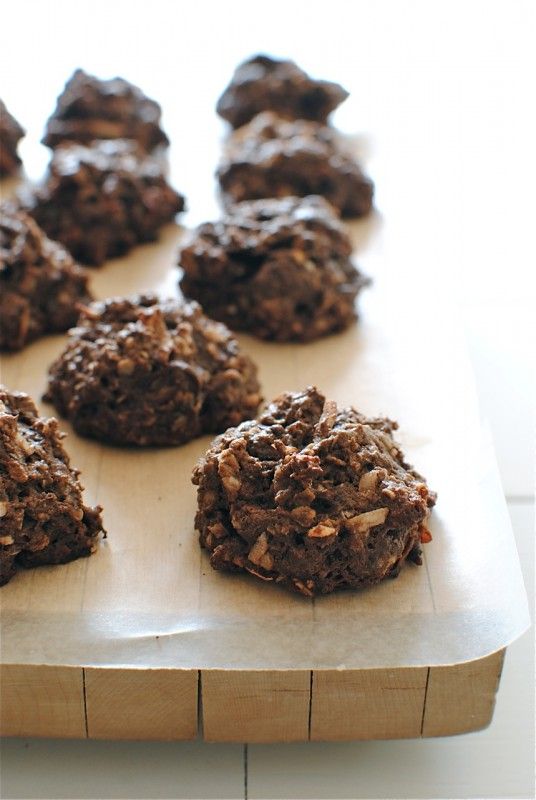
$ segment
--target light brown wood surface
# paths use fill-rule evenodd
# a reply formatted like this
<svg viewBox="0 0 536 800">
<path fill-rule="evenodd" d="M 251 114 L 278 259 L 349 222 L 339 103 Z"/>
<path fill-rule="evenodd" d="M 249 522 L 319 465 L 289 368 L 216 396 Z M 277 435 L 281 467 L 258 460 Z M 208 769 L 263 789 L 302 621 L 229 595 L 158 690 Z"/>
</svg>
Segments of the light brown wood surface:
<svg viewBox="0 0 536 800">
<path fill-rule="evenodd" d="M 208 741 L 243 741 L 247 742 L 304 741 L 308 739 L 310 697 L 310 671 L 261 672 L 249 671 L 228 671 L 212 670 L 202 672 L 201 683 L 203 718 L 203 736 Z"/>
<path fill-rule="evenodd" d="M 427 668 L 391 670 L 387 669 L 369 670 L 322 671 L 314 673 L 313 678 L 310 739 L 315 741 L 390 738 L 411 738 L 420 736 L 428 672 Z"/>
<path fill-rule="evenodd" d="M 86 728 L 83 679 L 83 671 L 79 668 L 15 665 L 3 665 L 0 669 L 0 736 L 26 736 L 76 738 L 83 738 L 87 736 Z"/>
<path fill-rule="evenodd" d="M 426 703 L 423 718 L 422 735 L 428 737 L 462 733 L 483 728 L 491 722 L 495 701 L 495 696 L 498 688 L 504 659 L 505 651 L 501 650 L 480 661 L 458 665 L 455 669 L 447 667 L 433 667 L 429 671 Z"/>
<path fill-rule="evenodd" d="M 480 729 L 491 721 L 504 655 L 504 649 L 481 660 L 448 667 L 336 671 L 270 671 L 210 670 L 199 673 L 194 670 L 87 669 L 13 665 L 0 667 L 1 702 L 0 735 L 102 739 L 183 740 L 196 738 L 199 727 L 205 740 L 223 742 L 274 742 L 409 738 L 450 735 Z M 198 720 L 198 706 L 202 715 Z"/>
<path fill-rule="evenodd" d="M 122 739 L 181 740 L 195 739 L 197 735 L 198 671 L 94 669 L 84 669 L 88 737 L 93 739 Z"/>
</svg>

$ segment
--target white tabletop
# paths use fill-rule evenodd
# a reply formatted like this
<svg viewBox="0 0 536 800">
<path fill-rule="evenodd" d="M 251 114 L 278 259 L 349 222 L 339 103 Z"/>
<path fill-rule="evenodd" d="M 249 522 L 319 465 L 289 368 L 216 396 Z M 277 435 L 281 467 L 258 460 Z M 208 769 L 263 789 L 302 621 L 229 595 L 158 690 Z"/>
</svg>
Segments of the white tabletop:
<svg viewBox="0 0 536 800">
<path fill-rule="evenodd" d="M 35 145 L 61 86 L 77 65 L 104 77 L 120 74 L 138 83 L 163 104 L 166 129 L 179 139 L 195 126 L 200 147 L 206 144 L 208 179 L 218 152 L 204 132 L 209 112 L 234 67 L 244 57 L 259 50 L 292 57 L 312 73 L 344 83 L 353 93 L 333 121 L 344 130 L 366 132 L 372 178 L 392 170 L 407 171 L 407 202 L 414 218 L 401 233 L 401 249 L 413 248 L 417 260 L 430 263 L 430 291 L 434 289 L 434 269 L 451 274 L 452 297 L 464 322 L 479 389 L 483 419 L 490 424 L 528 590 L 533 588 L 533 513 L 534 303 L 530 285 L 534 267 L 533 124 L 535 4 L 513 0 L 502 2 L 385 2 L 273 0 L 268 4 L 245 2 L 102 2 L 83 3 L 20 0 L 2 14 L 4 34 L 0 54 L 3 100 L 29 131 L 22 154 L 44 165 L 47 154 Z M 2 798 L 496 798 L 534 797 L 534 662 L 531 631 L 508 649 L 494 720 L 486 731 L 446 739 L 295 745 L 210 745 L 203 743 L 134 743 L 6 739 L 2 744 Z M 203 183 L 184 154 L 176 157 L 177 187 L 189 197 L 191 212 L 185 223 L 198 222 Z M 378 205 L 382 209 L 382 189 L 378 185 Z"/>
</svg>

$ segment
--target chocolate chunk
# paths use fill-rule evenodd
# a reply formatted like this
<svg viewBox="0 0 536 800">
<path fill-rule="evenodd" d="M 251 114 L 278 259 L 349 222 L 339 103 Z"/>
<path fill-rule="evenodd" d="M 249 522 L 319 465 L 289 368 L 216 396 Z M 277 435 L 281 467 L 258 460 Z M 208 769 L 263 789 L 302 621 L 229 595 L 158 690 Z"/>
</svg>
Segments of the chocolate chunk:
<svg viewBox="0 0 536 800">
<path fill-rule="evenodd" d="M 184 209 L 184 198 L 169 186 L 157 160 L 142 153 L 133 141 L 118 140 L 96 141 L 88 146 L 72 144 L 56 148 L 50 164 L 47 178 L 41 187 L 21 197 L 23 205 L 50 237 L 63 243 L 75 258 L 90 265 L 100 265 L 108 258 L 122 255 L 138 243 L 156 240 L 159 227 L 173 220 L 176 214 Z"/>
<path fill-rule="evenodd" d="M 84 144 L 101 139 L 134 139 L 143 150 L 150 152 L 160 145 L 167 146 L 170 142 L 160 126 L 161 108 L 154 100 L 148 98 L 138 87 L 119 77 L 102 81 L 78 68 L 67 82 L 63 91 L 57 101 L 56 109 L 48 121 L 42 143 L 52 148 L 66 142 L 76 142 Z"/>
<path fill-rule="evenodd" d="M 237 128 L 250 121 L 254 116 L 263 111 L 274 111 L 280 116 L 289 119 L 307 119 L 325 123 L 330 113 L 348 97 L 348 92 L 339 84 L 322 80 L 314 80 L 291 60 L 277 60 L 265 55 L 257 55 L 240 64 L 234 73 L 231 81 L 217 103 L 217 113 Z"/>
<path fill-rule="evenodd" d="M 237 330 L 246 330 L 260 337 L 280 341 L 307 341 L 345 328 L 356 319 L 355 297 L 367 281 L 351 263 L 352 245 L 343 226 L 327 202 L 320 197 L 310 196 L 305 198 L 286 197 L 281 199 L 248 201 L 234 205 L 220 221 L 201 225 L 179 255 L 184 272 L 180 286 L 185 295 L 199 301 L 208 314 Z"/>
<path fill-rule="evenodd" d="M 277 398 L 257 420 L 246 422 L 216 438 L 193 474 L 193 483 L 198 486 L 198 509 L 196 520 L 201 546 L 209 551 L 211 564 L 217 570 L 246 571 L 265 581 L 271 581 L 308 596 L 327 593 L 344 588 L 357 589 L 397 575 L 406 559 L 420 564 L 420 544 L 431 539 L 426 522 L 436 497 L 417 473 L 409 467 L 392 436 L 397 424 L 385 418 L 369 419 L 351 408 L 340 410 L 313 387 L 301 393 L 286 393 Z"/>
<path fill-rule="evenodd" d="M 345 150 L 337 133 L 327 126 L 303 120 L 287 121 L 270 112 L 263 112 L 230 136 L 217 174 L 225 207 L 244 200 L 288 196 L 321 195 L 331 203 L 343 217 L 358 217 L 368 214 L 372 207 L 373 185 L 353 158 Z"/>
<path fill-rule="evenodd" d="M 206 317 L 197 303 L 182 304 L 174 299 L 163 302 L 151 294 L 132 298 L 109 300 L 93 304 L 83 311 L 77 327 L 70 332 L 70 339 L 64 351 L 50 369 L 46 399 L 53 402 L 60 414 L 70 420 L 79 434 L 110 443 L 129 445 L 178 445 L 205 433 L 219 432 L 255 415 L 260 401 L 256 367 L 249 357 L 242 354 L 237 342 L 225 326 Z"/>
<path fill-rule="evenodd" d="M 64 563 L 92 553 L 96 548 L 99 535 L 103 532 L 100 507 L 90 508 L 84 505 L 77 470 L 71 467 L 69 458 L 62 445 L 63 434 L 59 433 L 57 420 L 39 417 L 36 407 L 28 394 L 12 393 L 0 385 L 0 585 L 4 584 L 21 568 Z"/>
<path fill-rule="evenodd" d="M 1 99 L 0 101 L 0 177 L 9 176 L 14 174 L 18 169 L 22 162 L 17 152 L 17 146 L 20 139 L 24 137 L 25 131 L 21 126 L 9 112 Z"/>
<path fill-rule="evenodd" d="M 87 272 L 77 265 L 67 251 L 59 244 L 48 239 L 32 218 L 8 203 L 0 207 L 0 350 L 18 350 L 28 343 L 47 333 L 64 331 L 76 323 L 80 304 L 86 304 L 92 299 L 87 287 L 88 281 Z"/>
</svg>

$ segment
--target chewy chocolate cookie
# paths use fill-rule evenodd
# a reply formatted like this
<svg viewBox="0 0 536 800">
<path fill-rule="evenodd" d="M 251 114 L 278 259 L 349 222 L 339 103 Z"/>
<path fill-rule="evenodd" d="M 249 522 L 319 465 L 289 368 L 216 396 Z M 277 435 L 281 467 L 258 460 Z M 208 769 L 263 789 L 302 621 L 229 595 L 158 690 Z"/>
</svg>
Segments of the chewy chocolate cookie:
<svg viewBox="0 0 536 800">
<path fill-rule="evenodd" d="M 22 163 L 17 151 L 18 141 L 25 136 L 25 131 L 21 126 L 9 112 L 1 99 L 0 101 L 0 177 L 6 177 L 14 174 Z"/>
<path fill-rule="evenodd" d="M 308 119 L 325 123 L 330 113 L 348 97 L 348 92 L 339 84 L 322 80 L 314 80 L 291 60 L 278 60 L 262 54 L 253 57 L 240 64 L 232 76 L 232 80 L 219 99 L 217 105 L 217 113 L 235 128 L 239 127 L 250 121 L 255 115 L 263 111 L 274 111 L 282 117 L 290 119 Z"/>
<path fill-rule="evenodd" d="M 87 272 L 78 266 L 64 247 L 48 238 L 31 217 L 7 203 L 0 207 L 0 350 L 18 350 L 28 343 L 47 333 L 64 331 L 76 323 L 80 304 L 86 304 L 92 299 L 87 287 L 88 281 Z"/>
<path fill-rule="evenodd" d="M 313 387 L 301 393 L 286 393 L 277 398 L 257 420 L 246 422 L 216 438 L 192 475 L 198 490 L 198 509 L 196 520 L 201 546 L 209 550 L 211 565 L 217 570 L 246 571 L 265 581 L 273 581 L 308 596 L 329 593 L 337 589 L 363 587 L 397 575 L 406 560 L 421 563 L 420 544 L 431 539 L 426 522 L 436 499 L 422 478 L 405 463 L 402 452 L 391 436 L 397 425 L 386 418 L 368 419 L 351 408 L 340 410 Z"/>
<path fill-rule="evenodd" d="M 256 367 L 249 357 L 242 354 L 236 340 L 225 326 L 206 317 L 197 303 L 183 303 L 173 300 L 162 302 L 154 295 L 143 295 L 138 297 L 97 302 L 85 309 L 64 351 L 50 368 L 48 389 L 45 399 L 53 403 L 62 416 L 69 419 L 79 434 L 113 444 L 146 446 L 178 445 L 203 434 L 219 432 L 255 415 L 260 401 Z"/>
<path fill-rule="evenodd" d="M 67 82 L 62 93 L 58 98 L 56 109 L 48 121 L 42 143 L 52 148 L 66 142 L 76 142 L 84 144 L 101 139 L 134 139 L 142 149 L 149 152 L 160 145 L 168 146 L 169 140 L 160 125 L 161 111 L 159 104 L 145 96 L 138 87 L 119 77 L 103 81 L 78 68 Z"/>
<path fill-rule="evenodd" d="M 334 130 L 324 125 L 304 120 L 288 121 L 271 112 L 265 112 L 256 116 L 251 122 L 232 133 L 228 140 L 217 174 L 225 207 L 244 200 L 274 197 L 320 195 L 327 199 L 343 217 L 360 217 L 372 211 L 373 184 L 364 174 L 355 160 L 343 148 L 340 137 Z"/>
<path fill-rule="evenodd" d="M 99 534 L 103 533 L 100 507 L 90 508 L 84 505 L 77 471 L 71 467 L 69 458 L 62 445 L 63 434 L 59 433 L 57 420 L 39 417 L 36 407 L 28 394 L 12 393 L 0 386 L 0 585 L 5 584 L 21 568 L 63 563 L 91 554 L 96 548 Z"/>
<path fill-rule="evenodd" d="M 145 154 L 131 141 L 117 139 L 97 141 L 90 145 L 68 144 L 58 147 L 54 152 L 47 177 L 43 185 L 21 197 L 24 207 L 52 239 L 62 242 L 77 260 L 95 266 L 102 264 L 106 259 L 122 255 L 138 243 L 156 240 L 159 229 L 184 209 L 184 198 L 169 185 L 157 160 Z"/>
<path fill-rule="evenodd" d="M 247 201 L 234 205 L 220 221 L 202 225 L 195 230 L 190 241 L 180 252 L 180 264 L 185 272 L 180 283 L 183 294 L 199 301 L 208 314 L 235 329 L 248 331 L 262 338 L 280 341 L 307 341 L 345 328 L 356 319 L 355 298 L 360 289 L 368 282 L 353 265 L 351 259 L 352 245 L 343 226 L 328 203 L 317 195 L 304 198 L 288 197 L 279 199 Z"/>
</svg>

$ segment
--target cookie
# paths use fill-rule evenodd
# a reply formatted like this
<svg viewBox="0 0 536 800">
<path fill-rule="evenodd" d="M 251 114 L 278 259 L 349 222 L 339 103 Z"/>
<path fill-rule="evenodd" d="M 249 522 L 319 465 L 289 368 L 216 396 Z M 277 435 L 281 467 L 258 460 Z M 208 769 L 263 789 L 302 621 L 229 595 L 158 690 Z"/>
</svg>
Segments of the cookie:
<svg viewBox="0 0 536 800">
<path fill-rule="evenodd" d="M 20 350 L 28 343 L 48 333 L 65 331 L 77 321 L 80 305 L 90 303 L 87 272 L 77 265 L 64 247 L 48 238 L 31 217 L 8 203 L 0 207 L 0 350 Z"/>
<path fill-rule="evenodd" d="M 17 151 L 18 141 L 25 136 L 25 131 L 21 126 L 9 112 L 1 99 L 0 101 L 0 177 L 5 177 L 13 175 L 22 163 Z"/>
<path fill-rule="evenodd" d="M 101 139 L 133 139 L 147 153 L 159 146 L 167 146 L 170 142 L 161 127 L 161 109 L 158 103 L 147 97 L 138 87 L 119 77 L 103 81 L 78 68 L 67 82 L 62 93 L 58 98 L 56 109 L 48 121 L 42 143 L 52 148 L 67 142 L 76 142 L 84 144 Z"/>
<path fill-rule="evenodd" d="M 39 417 L 35 404 L 27 394 L 12 393 L 0 385 L 0 585 L 8 582 L 19 569 L 49 564 L 60 564 L 91 554 L 97 547 L 99 535 L 104 534 L 100 507 L 90 508 L 84 504 L 77 470 L 71 467 L 69 457 L 62 445 L 63 435 L 59 432 L 57 420 Z"/>
<path fill-rule="evenodd" d="M 373 184 L 364 174 L 359 165 L 343 146 L 341 138 L 333 129 L 321 124 L 304 120 L 288 121 L 271 112 L 265 112 L 254 117 L 252 121 L 232 133 L 227 142 L 217 173 L 224 206 L 229 208 L 232 204 L 246 200 L 274 197 L 320 195 L 329 201 L 343 217 L 362 217 L 372 210 Z"/>
<path fill-rule="evenodd" d="M 275 59 L 262 54 L 253 57 L 240 64 L 233 74 L 231 81 L 219 99 L 217 105 L 217 113 L 231 124 L 233 128 L 238 128 L 248 122 L 257 114 L 264 111 L 275 111 L 279 116 L 291 119 L 306 119 L 325 123 L 330 113 L 348 97 L 348 92 L 339 84 L 327 81 L 313 79 L 292 61 Z"/>
<path fill-rule="evenodd" d="M 93 304 L 84 310 L 76 328 L 70 331 L 70 339 L 64 351 L 50 368 L 48 389 L 45 399 L 53 403 L 60 414 L 69 420 L 79 434 L 111 444 L 146 446 L 178 445 L 205 433 L 219 432 L 255 415 L 260 401 L 256 366 L 240 349 L 237 342 L 225 326 L 206 317 L 197 303 L 183 303 L 173 300 L 162 302 L 153 294 L 130 298 L 112 299 Z"/>
<path fill-rule="evenodd" d="M 247 331 L 259 337 L 279 341 L 308 341 L 345 328 L 356 319 L 355 297 L 367 281 L 351 262 L 352 245 L 344 227 L 329 204 L 318 195 L 303 198 L 290 197 L 268 200 L 247 201 L 234 205 L 220 221 L 202 225 L 195 230 L 189 242 L 181 251 L 179 260 L 184 272 L 180 285 L 184 294 L 200 302 L 207 314 L 234 329 Z"/>
<path fill-rule="evenodd" d="M 168 184 L 161 166 L 157 160 L 145 154 L 131 141 L 117 139 L 97 141 L 90 145 L 68 144 L 58 147 L 54 152 L 46 179 L 39 188 L 21 195 L 21 203 L 51 238 L 61 242 L 78 261 L 97 267 L 107 259 L 125 254 L 136 244 L 155 240 L 161 227 L 175 218 L 176 214 L 185 208 L 184 198 Z"/>
<path fill-rule="evenodd" d="M 201 546 L 209 551 L 211 564 L 216 570 L 245 571 L 264 581 L 273 582 L 308 596 L 326 594 L 338 589 L 358 589 L 397 575 L 406 560 L 421 564 L 421 543 L 431 540 L 426 521 L 436 498 L 424 481 L 406 462 L 392 435 L 398 425 L 386 418 L 368 418 L 351 408 L 341 410 L 313 387 L 299 393 L 286 393 L 277 398 L 257 420 L 246 422 L 218 437 L 193 472 L 193 483 L 198 486 L 198 508 L 196 520 Z"/>
</svg>

